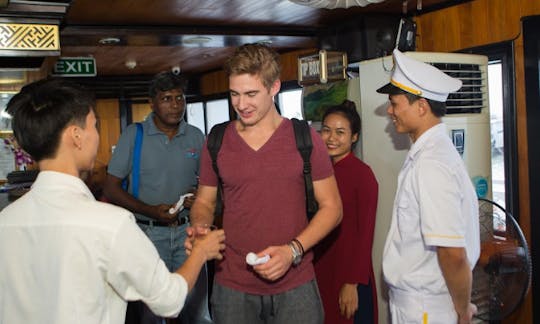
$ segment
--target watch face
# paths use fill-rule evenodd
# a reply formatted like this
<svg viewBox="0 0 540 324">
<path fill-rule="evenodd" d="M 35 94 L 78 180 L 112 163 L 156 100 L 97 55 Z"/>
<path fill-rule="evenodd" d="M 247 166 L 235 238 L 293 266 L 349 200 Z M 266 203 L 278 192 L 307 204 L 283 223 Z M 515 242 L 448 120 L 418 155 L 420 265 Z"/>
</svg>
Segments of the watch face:
<svg viewBox="0 0 540 324">
<path fill-rule="evenodd" d="M 302 254 L 298 252 L 294 245 L 291 243 L 288 244 L 291 249 L 293 256 L 293 260 L 292 264 L 295 266 L 299 264 L 301 262 L 302 258 Z"/>
<path fill-rule="evenodd" d="M 301 260 L 302 260 L 302 256 L 298 254 L 298 255 L 295 256 L 293 261 L 293 265 L 296 265 L 300 264 Z"/>
</svg>

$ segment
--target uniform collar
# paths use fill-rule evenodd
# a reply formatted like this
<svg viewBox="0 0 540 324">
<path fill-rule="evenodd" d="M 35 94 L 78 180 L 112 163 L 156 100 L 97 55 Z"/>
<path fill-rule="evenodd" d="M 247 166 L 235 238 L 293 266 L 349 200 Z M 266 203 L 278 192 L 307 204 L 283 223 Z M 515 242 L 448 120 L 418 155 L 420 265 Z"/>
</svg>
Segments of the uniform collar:
<svg viewBox="0 0 540 324">
<path fill-rule="evenodd" d="M 432 127 L 423 133 L 413 144 L 408 152 L 407 159 L 415 159 L 416 155 L 429 143 L 430 139 L 434 138 L 440 134 L 446 134 L 447 130 L 446 125 L 442 122 Z"/>
<path fill-rule="evenodd" d="M 57 189 L 65 191 L 79 192 L 88 198 L 95 199 L 89 188 L 87 186 L 81 179 L 72 175 L 60 172 L 54 171 L 48 171 L 40 171 L 37 177 L 32 186 L 32 190 L 49 192 Z"/>
</svg>

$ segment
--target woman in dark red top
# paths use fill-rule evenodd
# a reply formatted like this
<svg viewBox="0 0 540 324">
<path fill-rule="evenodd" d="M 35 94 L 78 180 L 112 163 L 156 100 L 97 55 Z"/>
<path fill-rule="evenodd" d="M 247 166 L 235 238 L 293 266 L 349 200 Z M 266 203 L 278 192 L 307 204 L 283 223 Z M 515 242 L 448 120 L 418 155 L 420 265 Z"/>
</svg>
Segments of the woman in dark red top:
<svg viewBox="0 0 540 324">
<path fill-rule="evenodd" d="M 315 270 L 325 312 L 325 324 L 349 323 L 377 323 L 377 297 L 371 257 L 378 195 L 378 184 L 370 167 L 355 156 L 352 150 L 359 138 L 360 126 L 360 118 L 353 102 L 345 100 L 342 104 L 328 108 L 323 117 L 321 136 L 326 145 L 331 158 L 343 205 L 343 218 L 341 224 L 319 243 L 315 250 Z"/>
</svg>

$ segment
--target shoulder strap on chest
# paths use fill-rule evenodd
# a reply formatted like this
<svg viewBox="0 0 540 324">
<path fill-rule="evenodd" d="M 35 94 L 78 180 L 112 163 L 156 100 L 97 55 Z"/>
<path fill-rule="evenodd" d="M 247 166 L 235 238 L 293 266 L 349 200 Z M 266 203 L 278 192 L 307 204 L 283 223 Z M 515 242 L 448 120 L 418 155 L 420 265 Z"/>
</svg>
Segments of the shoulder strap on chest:
<svg viewBox="0 0 540 324">
<path fill-rule="evenodd" d="M 214 214 L 218 218 L 222 217 L 224 206 L 222 197 L 223 193 L 222 184 L 222 180 L 220 176 L 219 169 L 217 163 L 217 159 L 219 151 L 221 147 L 225 131 L 230 121 L 229 121 L 214 125 L 208 135 L 207 146 L 212 162 L 212 166 L 215 173 L 218 179 L 218 184 L 216 201 L 216 205 Z"/>
<path fill-rule="evenodd" d="M 219 178 L 219 170 L 217 166 L 217 157 L 222 144 L 223 138 L 226 128 L 229 123 L 229 121 L 214 125 L 208 136 L 207 147 L 209 151 L 212 161 L 212 165 L 215 172 Z"/>
<path fill-rule="evenodd" d="M 297 149 L 302 157 L 303 161 L 303 170 L 305 186 L 307 216 L 309 220 L 314 216 L 318 209 L 318 205 L 314 195 L 313 183 L 311 175 L 311 167 L 310 158 L 313 147 L 311 137 L 310 127 L 306 121 L 293 118 L 291 120 L 293 124 Z"/>
<path fill-rule="evenodd" d="M 142 124 L 137 122 L 136 124 L 137 128 L 135 139 L 133 155 L 132 170 L 132 195 L 138 199 L 139 191 L 139 185 L 140 165 L 141 151 L 142 147 L 143 133 L 143 128 Z"/>
</svg>

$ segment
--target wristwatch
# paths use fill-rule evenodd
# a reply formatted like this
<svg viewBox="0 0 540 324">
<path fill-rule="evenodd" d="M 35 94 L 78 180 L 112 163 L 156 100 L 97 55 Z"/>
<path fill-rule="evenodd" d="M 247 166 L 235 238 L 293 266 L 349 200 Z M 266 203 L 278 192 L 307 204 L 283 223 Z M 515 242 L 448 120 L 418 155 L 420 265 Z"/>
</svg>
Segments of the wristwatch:
<svg viewBox="0 0 540 324">
<path fill-rule="evenodd" d="M 295 243 L 290 242 L 288 244 L 292 251 L 293 259 L 292 265 L 293 264 L 294 266 L 299 265 L 302 259 L 302 254 L 297 248 L 294 244 Z"/>
</svg>

